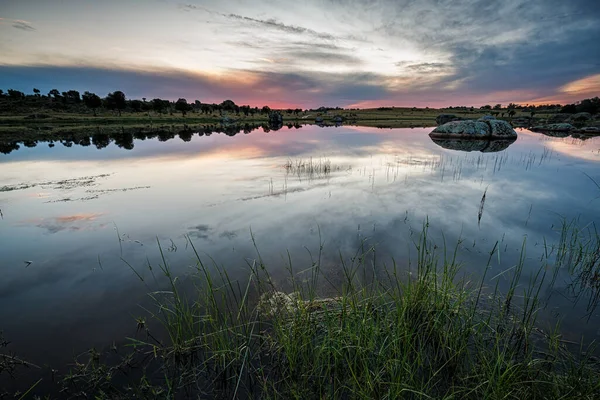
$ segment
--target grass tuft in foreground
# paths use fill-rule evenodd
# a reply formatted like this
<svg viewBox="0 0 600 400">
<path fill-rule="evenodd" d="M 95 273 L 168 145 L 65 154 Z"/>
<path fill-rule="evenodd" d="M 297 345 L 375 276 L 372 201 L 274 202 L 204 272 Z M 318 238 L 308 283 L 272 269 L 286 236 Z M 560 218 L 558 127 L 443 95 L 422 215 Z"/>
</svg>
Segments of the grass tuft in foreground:
<svg viewBox="0 0 600 400">
<path fill-rule="evenodd" d="M 150 293 L 155 306 L 147 311 L 150 319 L 160 322 L 165 334 L 152 333 L 145 319 L 138 319 L 139 337 L 130 340 L 131 350 L 110 367 L 109 358 L 94 352 L 87 361 L 76 365 L 62 383 L 62 394 L 69 397 L 120 398 L 271 398 L 333 399 L 337 398 L 442 399 L 600 399 L 600 372 L 589 356 L 570 353 L 561 341 L 559 331 L 544 336 L 535 327 L 537 313 L 541 305 L 540 290 L 546 279 L 545 267 L 532 276 L 528 287 L 518 287 L 526 258 L 523 250 L 520 262 L 503 274 L 512 274 L 510 289 L 501 295 L 499 289 L 471 283 L 461 275 L 456 258 L 458 248 L 439 250 L 427 239 L 427 223 L 415 245 L 416 257 L 408 275 L 394 264 L 377 273 L 367 260 L 373 248 L 361 251 L 351 264 L 340 261 L 344 279 L 333 297 L 317 298 L 318 286 L 329 283 L 318 261 L 300 275 L 289 265 L 293 290 L 289 293 L 278 292 L 260 256 L 248 265 L 249 278 L 244 282 L 231 279 L 226 270 L 204 262 L 194 247 L 196 258 L 195 274 L 188 281 L 173 276 L 164 256 L 159 269 L 169 283 L 169 289 Z M 497 244 L 489 255 L 488 266 L 497 251 Z"/>
</svg>

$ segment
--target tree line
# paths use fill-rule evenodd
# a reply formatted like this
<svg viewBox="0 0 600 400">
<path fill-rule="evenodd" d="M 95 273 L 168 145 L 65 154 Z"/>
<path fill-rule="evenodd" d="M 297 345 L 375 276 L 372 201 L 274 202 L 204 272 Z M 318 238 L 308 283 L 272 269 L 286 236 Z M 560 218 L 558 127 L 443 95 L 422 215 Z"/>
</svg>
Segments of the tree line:
<svg viewBox="0 0 600 400">
<path fill-rule="evenodd" d="M 585 99 L 575 103 L 566 105 L 556 104 L 545 104 L 535 105 L 510 103 L 504 108 L 502 104 L 490 105 L 486 105 L 479 107 L 479 110 L 505 112 L 510 116 L 514 115 L 516 110 L 523 112 L 529 112 L 533 115 L 538 112 L 548 112 L 567 113 L 571 114 L 587 112 L 593 115 L 600 113 L 600 97 L 592 97 L 594 98 Z M 475 111 L 475 107 L 461 106 L 457 106 L 453 107 L 448 107 L 448 109 L 456 109 L 466 111 Z"/>
<path fill-rule="evenodd" d="M 270 106 L 252 107 L 248 105 L 237 105 L 233 100 L 226 100 L 219 104 L 202 103 L 198 100 L 189 103 L 186 98 L 179 98 L 176 102 L 160 98 L 148 99 L 128 99 L 123 91 L 110 92 L 103 98 L 94 93 L 87 91 L 82 94 L 77 90 L 61 91 L 53 89 L 46 94 L 41 94 L 40 89 L 34 88 L 33 95 L 9 88 L 6 92 L 0 89 L 0 112 L 36 112 L 42 109 L 69 112 L 91 112 L 95 117 L 99 110 L 111 111 L 120 116 L 125 111 L 136 113 L 144 112 L 148 113 L 152 111 L 158 114 L 172 114 L 176 111 L 184 116 L 190 112 L 199 114 L 228 113 L 242 114 L 246 116 L 258 114 L 269 114 L 271 110 Z M 304 110 L 298 108 L 285 110 L 290 114 L 300 114 Z"/>
<path fill-rule="evenodd" d="M 180 98 L 176 101 L 157 98 L 151 99 L 128 99 L 123 91 L 115 91 L 101 97 L 94 93 L 87 91 L 82 94 L 77 90 L 62 91 L 54 89 L 43 95 L 39 89 L 33 88 L 33 94 L 29 94 L 13 89 L 4 90 L 0 89 L 0 112 L 38 112 L 44 109 L 48 110 L 79 113 L 91 112 L 96 116 L 98 110 L 111 111 L 120 116 L 122 112 L 126 111 L 134 113 L 147 112 L 154 112 L 158 114 L 172 114 L 176 112 L 181 113 L 183 117 L 190 112 L 207 115 L 229 113 L 242 114 L 246 116 L 258 114 L 268 114 L 272 111 L 270 107 L 266 105 L 260 108 L 247 105 L 237 105 L 233 100 L 226 100 L 219 104 L 202 103 L 198 100 L 189 103 L 186 98 Z M 516 115 L 516 111 L 529 112 L 533 115 L 539 112 L 577 113 L 586 112 L 592 114 L 600 113 L 600 97 L 595 97 L 575 103 L 564 105 L 558 104 L 526 105 L 511 103 L 504 107 L 500 104 L 482 106 L 477 109 L 510 116 Z M 309 111 L 298 108 L 293 109 L 287 108 L 286 113 L 298 115 Z M 476 111 L 475 107 L 463 106 L 455 106 L 447 108 L 465 111 Z M 310 111 L 316 111 L 343 110 L 339 107 L 321 107 Z M 393 109 L 389 107 L 380 107 L 379 110 Z"/>
</svg>

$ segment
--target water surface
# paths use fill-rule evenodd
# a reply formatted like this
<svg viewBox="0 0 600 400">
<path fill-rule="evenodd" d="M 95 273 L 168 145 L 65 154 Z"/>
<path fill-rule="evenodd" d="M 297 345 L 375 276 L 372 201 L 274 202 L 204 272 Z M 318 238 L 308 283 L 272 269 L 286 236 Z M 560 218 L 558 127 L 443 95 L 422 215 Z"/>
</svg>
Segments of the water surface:
<svg viewBox="0 0 600 400">
<path fill-rule="evenodd" d="M 480 274 L 486 265 L 488 254 L 498 240 L 502 257 L 493 261 L 491 277 L 511 267 L 517 261 L 525 238 L 528 250 L 524 283 L 538 267 L 544 241 L 557 241 L 561 220 L 577 218 L 584 224 L 600 222 L 600 190 L 590 178 L 600 182 L 600 139 L 554 138 L 520 129 L 517 142 L 493 146 L 436 145 L 427 135 L 431 129 L 391 129 L 305 126 L 299 129 L 203 136 L 190 133 L 175 138 L 133 139 L 118 144 L 104 138 L 100 146 L 37 143 L 0 156 L 0 255 L 0 326 L 15 352 L 34 362 L 62 364 L 91 346 L 104 347 L 135 332 L 134 317 L 142 313 L 139 305 L 148 290 L 123 260 L 148 277 L 147 263 L 159 263 L 158 240 L 176 274 L 185 275 L 194 261 L 185 237 L 189 237 L 202 254 L 208 254 L 235 276 L 248 276 L 248 261 L 257 257 L 251 238 L 251 231 L 263 258 L 277 280 L 284 286 L 289 251 L 296 271 L 309 267 L 321 240 L 324 244 L 323 264 L 334 277 L 341 257 L 351 257 L 365 241 L 376 246 L 377 264 L 391 265 L 392 259 L 404 269 L 415 252 L 413 243 L 427 217 L 434 240 L 454 245 L 461 239 L 460 259 L 469 273 Z M 585 333 L 588 339 L 599 339 L 597 311 L 587 320 L 584 302 L 575 304 L 560 295 L 547 314 L 551 317 L 562 316 L 567 336 Z M 569 282 L 567 271 L 561 271 L 554 290 L 566 295 Z M 483 212 L 479 218 L 482 194 L 486 195 Z M 306 171 L 309 164 L 317 170 Z"/>
</svg>

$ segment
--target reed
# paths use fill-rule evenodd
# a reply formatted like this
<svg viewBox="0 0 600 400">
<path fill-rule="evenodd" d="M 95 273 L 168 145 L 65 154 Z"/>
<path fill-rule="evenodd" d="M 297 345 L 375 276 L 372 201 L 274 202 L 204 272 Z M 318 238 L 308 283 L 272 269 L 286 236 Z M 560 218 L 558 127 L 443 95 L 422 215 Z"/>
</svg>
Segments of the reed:
<svg viewBox="0 0 600 400">
<path fill-rule="evenodd" d="M 320 399 L 324 398 L 491 399 L 509 398 L 532 399 L 591 399 L 600 397 L 600 373 L 591 356 L 594 348 L 572 350 L 560 339 L 560 327 L 545 335 L 536 326 L 538 311 L 545 305 L 540 290 L 556 280 L 543 264 L 530 278 L 527 286 L 521 284 L 527 258 L 525 241 L 518 263 L 488 280 L 486 268 L 478 284 L 463 274 L 457 259 L 460 243 L 453 247 L 436 245 L 428 238 L 428 220 L 414 243 L 415 256 L 407 270 L 394 263 L 376 268 L 375 249 L 364 243 L 350 262 L 340 257 L 339 267 L 344 278 L 341 284 L 335 286 L 321 268 L 322 245 L 308 269 L 297 270 L 289 259 L 288 271 L 292 289 L 283 293 L 272 279 L 256 245 L 256 257 L 248 262 L 247 279 L 233 279 L 225 268 L 198 252 L 189 240 L 195 259 L 194 273 L 184 279 L 174 277 L 162 250 L 158 269 L 148 265 L 156 282 L 167 281 L 166 288 L 149 292 L 154 305 L 146 310 L 148 321 L 160 322 L 160 327 L 153 331 L 145 319 L 138 320 L 139 335 L 130 339 L 130 349 L 111 367 L 96 353 L 88 354 L 87 362 L 80 362 L 62 382 L 62 393 L 73 397 L 94 395 L 98 398 L 292 398 Z M 317 296 L 321 285 L 329 286 L 335 292 L 329 297 Z M 488 267 L 497 255 L 500 246 L 497 242 L 489 252 Z M 502 276 L 511 282 L 508 290 L 500 291 L 498 281 Z M 557 257 L 560 261 L 571 257 L 568 252 L 559 249 Z M 135 275 L 144 280 L 141 270 Z"/>
</svg>

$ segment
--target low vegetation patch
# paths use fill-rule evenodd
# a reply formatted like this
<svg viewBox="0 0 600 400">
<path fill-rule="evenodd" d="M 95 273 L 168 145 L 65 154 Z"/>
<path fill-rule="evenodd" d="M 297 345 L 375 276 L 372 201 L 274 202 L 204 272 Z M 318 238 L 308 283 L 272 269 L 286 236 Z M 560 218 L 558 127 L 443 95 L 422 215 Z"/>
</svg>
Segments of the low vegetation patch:
<svg viewBox="0 0 600 400">
<path fill-rule="evenodd" d="M 138 320 L 138 336 L 129 340 L 129 349 L 124 353 L 115 347 L 104 353 L 92 350 L 74 364 L 70 373 L 56 381 L 61 395 L 68 398 L 124 399 L 137 398 L 304 398 L 514 399 L 594 399 L 600 397 L 600 369 L 591 354 L 594 350 L 571 352 L 561 340 L 559 330 L 543 334 L 536 326 L 537 312 L 543 305 L 539 290 L 553 277 L 544 266 L 531 277 L 529 287 L 517 287 L 526 258 L 524 252 L 519 263 L 503 273 L 513 282 L 506 293 L 482 283 L 475 284 L 461 274 L 456 258 L 458 248 L 441 250 L 427 239 L 427 223 L 415 244 L 416 258 L 407 271 L 402 271 L 394 264 L 377 273 L 368 262 L 373 248 L 362 249 L 350 263 L 339 261 L 344 283 L 334 288 L 321 270 L 320 259 L 301 272 L 289 265 L 290 285 L 286 293 L 276 286 L 259 256 L 248 263 L 248 280 L 232 280 L 225 269 L 205 264 L 190 241 L 197 260 L 192 276 L 181 280 L 174 277 L 164 256 L 158 267 L 149 271 L 160 270 L 169 287 L 149 292 L 154 305 Z M 0 372 L 24 364 L 19 358 L 0 357 Z M 317 295 L 323 285 L 332 287 L 333 295 L 324 298 Z M 488 266 L 498 250 L 496 244 L 489 254 Z M 160 328 L 153 332 L 150 321 L 160 322 Z M 140 272 L 133 270 L 143 283 L 148 284 Z M 570 237 L 565 234 L 561 242 L 565 245 Z"/>
</svg>

